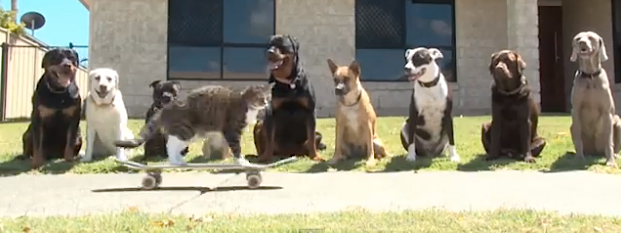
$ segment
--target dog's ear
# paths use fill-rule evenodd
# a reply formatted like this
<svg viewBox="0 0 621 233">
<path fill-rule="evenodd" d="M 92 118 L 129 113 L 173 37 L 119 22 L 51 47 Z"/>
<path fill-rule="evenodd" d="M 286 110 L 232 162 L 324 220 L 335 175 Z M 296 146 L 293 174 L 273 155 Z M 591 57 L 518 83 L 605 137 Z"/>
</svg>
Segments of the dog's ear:
<svg viewBox="0 0 621 233">
<path fill-rule="evenodd" d="M 354 60 L 349 66 L 349 69 L 353 72 L 356 77 L 358 77 L 359 76 L 361 72 L 361 68 L 358 62 Z"/>
<path fill-rule="evenodd" d="M 112 70 L 112 72 L 115 77 L 115 84 L 118 89 L 119 81 L 119 75 L 117 71 L 116 70 Z"/>
<path fill-rule="evenodd" d="M 173 85 L 173 89 L 175 89 L 175 91 L 179 92 L 181 89 L 182 88 L 180 83 L 177 81 L 173 81 L 169 82 Z"/>
<path fill-rule="evenodd" d="M 413 51 L 412 49 L 406 49 L 406 50 L 404 55 L 406 60 L 408 60 L 410 56 Z"/>
<path fill-rule="evenodd" d="M 290 35 L 288 35 L 288 37 L 292 45 L 294 51 L 292 51 L 296 54 L 298 54 L 299 48 L 299 43 L 297 39 L 297 38 L 294 37 Z"/>
<path fill-rule="evenodd" d="M 55 53 L 54 50 L 49 50 L 49 51 L 45 53 L 43 58 L 42 61 L 42 68 L 45 68 L 49 66 L 51 62 L 53 55 L 51 54 Z"/>
<path fill-rule="evenodd" d="M 433 57 L 431 58 L 435 60 L 438 59 L 443 58 L 443 55 L 439 49 L 435 48 L 430 48 L 429 50 L 428 48 L 428 52 L 429 52 L 431 57 Z"/>
<path fill-rule="evenodd" d="M 331 72 L 331 74 L 334 74 L 336 71 L 338 67 L 331 59 L 327 59 L 327 62 Z"/>
<path fill-rule="evenodd" d="M 76 60 L 76 66 L 79 66 L 80 64 L 80 58 L 78 53 L 74 49 L 70 49 L 70 50 L 74 56 Z M 117 76 L 118 78 L 118 75 Z"/>
<path fill-rule="evenodd" d="M 571 54 L 570 59 L 571 62 L 575 62 L 577 60 L 578 54 L 578 50 L 577 46 L 578 46 L 576 42 L 576 41 L 575 37 L 572 41 L 572 50 Z"/>
<path fill-rule="evenodd" d="M 152 89 L 156 89 L 161 86 L 161 80 L 157 80 L 155 81 L 150 84 L 149 83 L 149 87 L 154 88 Z"/>
<path fill-rule="evenodd" d="M 607 56 L 605 44 L 602 37 L 600 37 L 598 38 L 599 44 L 599 52 L 598 50 L 599 57 L 601 62 L 608 60 L 608 56 Z"/>
<path fill-rule="evenodd" d="M 491 57 L 489 65 L 489 70 L 490 74 L 493 74 L 493 72 L 497 62 L 498 56 L 500 53 L 498 52 L 496 52 L 492 54 Z"/>
<path fill-rule="evenodd" d="M 526 64 L 521 55 L 516 52 L 514 52 L 515 59 L 516 65 L 517 68 L 520 73 L 525 69 L 527 65 Z"/>
</svg>

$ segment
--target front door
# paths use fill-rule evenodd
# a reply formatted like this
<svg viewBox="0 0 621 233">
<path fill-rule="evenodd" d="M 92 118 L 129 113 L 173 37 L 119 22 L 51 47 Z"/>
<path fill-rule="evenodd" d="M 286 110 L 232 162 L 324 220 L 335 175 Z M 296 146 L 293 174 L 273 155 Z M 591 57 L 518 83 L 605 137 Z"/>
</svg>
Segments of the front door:
<svg viewBox="0 0 621 233">
<path fill-rule="evenodd" d="M 541 108 L 542 112 L 566 112 L 565 80 L 563 67 L 563 63 L 562 24 L 562 6 L 539 6 L 539 40 L 540 80 Z"/>
</svg>

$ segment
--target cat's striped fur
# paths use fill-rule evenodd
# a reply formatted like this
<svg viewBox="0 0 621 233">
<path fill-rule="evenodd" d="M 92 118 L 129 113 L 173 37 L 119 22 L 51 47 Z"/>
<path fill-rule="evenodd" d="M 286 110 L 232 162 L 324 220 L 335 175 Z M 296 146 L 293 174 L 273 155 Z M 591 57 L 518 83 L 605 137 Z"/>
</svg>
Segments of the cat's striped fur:
<svg viewBox="0 0 621 233">
<path fill-rule="evenodd" d="M 139 146 L 151 137 L 157 129 L 161 128 L 168 134 L 167 150 L 169 157 L 169 161 L 173 164 L 183 163 L 180 152 L 198 137 L 204 137 L 207 132 L 221 132 L 229 145 L 231 151 L 236 159 L 241 158 L 241 151 L 240 142 L 243 131 L 250 123 L 255 123 L 257 112 L 267 107 L 270 100 L 272 84 L 247 86 L 241 93 L 222 86 L 205 86 L 191 91 L 184 100 L 176 100 L 166 105 L 159 111 L 141 128 L 139 136 L 135 139 L 115 142 L 117 146 L 127 148 L 134 148 Z"/>
</svg>

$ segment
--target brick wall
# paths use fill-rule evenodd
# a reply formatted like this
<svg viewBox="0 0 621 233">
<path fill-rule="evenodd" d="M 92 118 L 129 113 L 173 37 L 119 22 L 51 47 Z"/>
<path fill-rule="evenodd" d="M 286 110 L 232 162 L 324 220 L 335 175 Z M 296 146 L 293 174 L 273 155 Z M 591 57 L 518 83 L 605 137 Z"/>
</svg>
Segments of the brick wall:
<svg viewBox="0 0 621 233">
<path fill-rule="evenodd" d="M 120 84 L 130 116 L 141 118 L 151 102 L 148 84 L 154 80 L 166 78 L 167 0 L 91 0 L 90 8 L 91 14 L 90 66 L 94 68 L 107 66 L 117 69 L 121 77 Z M 536 0 L 457 0 L 456 4 L 457 72 L 458 83 L 450 83 L 455 101 L 456 114 L 488 114 L 490 109 L 489 92 L 491 81 L 487 68 L 491 53 L 508 47 L 515 48 L 523 53 L 529 65 L 528 76 L 538 91 L 538 54 L 532 51 L 537 48 L 536 21 Z M 318 97 L 318 115 L 323 116 L 333 116 L 335 100 L 326 59 L 331 58 L 340 64 L 347 64 L 355 58 L 355 0 L 315 0 L 311 1 L 297 0 L 276 0 L 276 32 L 280 34 L 292 34 L 300 40 L 302 61 L 314 83 Z M 406 115 L 412 86 L 401 83 L 380 83 L 366 82 L 362 85 L 367 88 L 379 115 Z M 183 81 L 184 88 L 192 88 L 208 84 L 221 84 L 233 86 L 243 86 L 258 82 Z"/>
</svg>

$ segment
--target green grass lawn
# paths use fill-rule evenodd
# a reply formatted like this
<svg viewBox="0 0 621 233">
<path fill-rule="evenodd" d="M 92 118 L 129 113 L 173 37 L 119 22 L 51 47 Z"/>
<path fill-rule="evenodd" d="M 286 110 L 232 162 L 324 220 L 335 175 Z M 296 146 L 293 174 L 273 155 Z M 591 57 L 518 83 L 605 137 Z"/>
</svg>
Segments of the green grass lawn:
<svg viewBox="0 0 621 233">
<path fill-rule="evenodd" d="M 458 232 L 527 232 L 531 233 L 540 232 L 621 232 L 621 219 L 598 216 L 576 215 L 563 215 L 547 212 L 508 210 L 501 210 L 490 212 L 451 212 L 435 210 L 377 213 L 355 209 L 342 212 L 306 215 L 301 214 L 285 215 L 224 215 L 220 214 L 197 217 L 146 214 L 135 210 L 118 214 L 96 215 L 77 217 L 58 217 L 36 218 L 25 217 L 0 219 L 0 232 L 87 232 L 91 233 L 134 232 L 297 232 L 439 232 L 445 233 Z"/>
<path fill-rule="evenodd" d="M 488 162 L 483 160 L 484 152 L 480 140 L 480 127 L 483 122 L 489 121 L 491 117 L 455 117 L 456 138 L 457 150 L 463 160 L 459 164 L 451 162 L 447 157 L 426 158 L 421 157 L 414 163 L 406 162 L 405 157 L 406 152 L 401 146 L 399 136 L 400 128 L 403 123 L 404 117 L 383 117 L 378 120 L 378 133 L 387 146 L 391 154 L 396 155 L 391 158 L 383 160 L 374 168 L 366 169 L 363 161 L 344 161 L 330 168 L 326 163 L 314 162 L 307 158 L 271 170 L 294 172 L 321 172 L 331 170 L 367 170 L 375 172 L 388 171 L 427 170 L 449 170 L 472 171 L 505 169 L 522 170 L 559 171 L 585 169 L 609 173 L 616 173 L 620 170 L 604 166 L 604 157 L 589 158 L 585 161 L 579 161 L 571 154 L 567 153 L 574 150 L 569 132 L 570 118 L 566 116 L 549 116 L 541 117 L 539 121 L 539 133 L 547 139 L 548 143 L 537 163 L 532 164 L 506 159 Z M 105 159 L 89 163 L 81 163 L 69 164 L 61 160 L 53 161 L 36 171 L 30 171 L 28 161 L 13 160 L 15 156 L 21 153 L 21 135 L 26 127 L 26 123 L 6 123 L 0 125 L 0 175 L 7 175 L 28 172 L 61 173 L 65 172 L 80 173 L 94 173 L 129 172 L 109 159 Z M 324 142 L 329 148 L 320 152 L 327 159 L 332 157 L 334 149 L 334 119 L 318 119 L 318 129 L 324 136 Z M 190 152 L 186 158 L 187 161 L 207 161 L 201 155 L 201 142 L 196 142 L 190 147 Z M 242 154 L 255 154 L 251 131 L 247 131 L 242 141 Z M 131 120 L 130 125 L 135 135 L 142 124 L 143 120 Z M 142 155 L 142 147 L 129 152 L 136 158 Z M 188 171 L 183 169 L 178 169 L 173 171 Z M 80 126 L 85 129 L 85 122 Z M 160 162 L 166 162 L 163 158 Z"/>
</svg>

